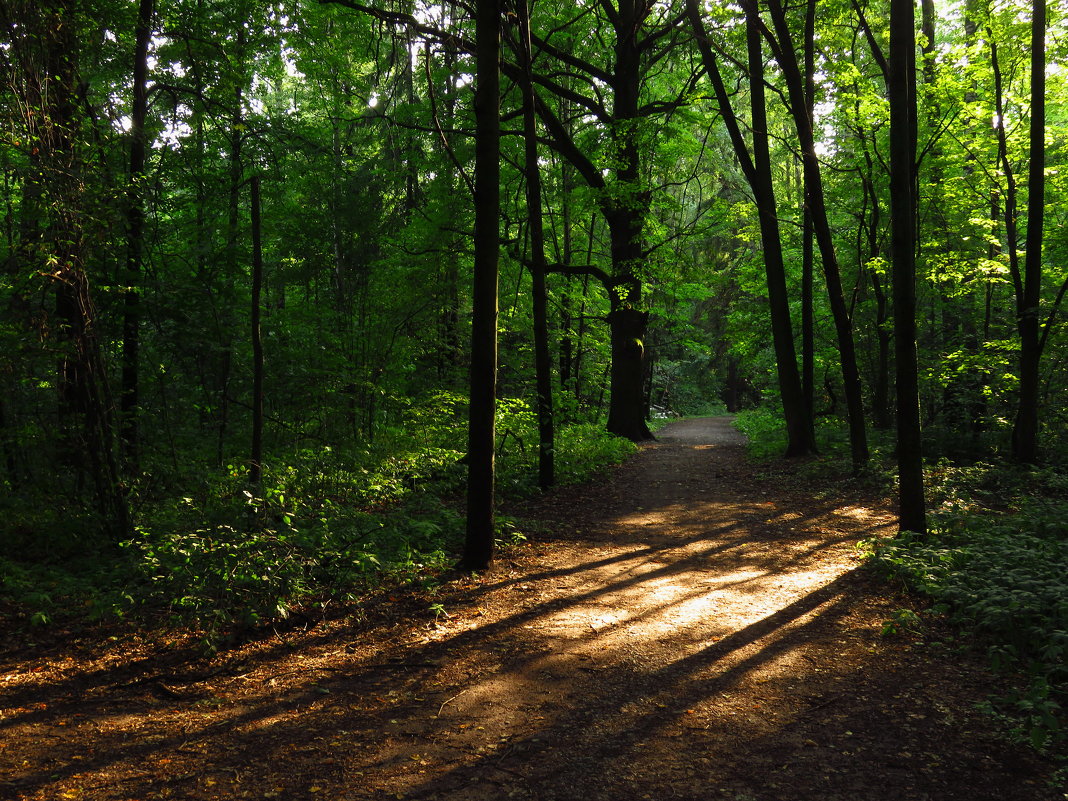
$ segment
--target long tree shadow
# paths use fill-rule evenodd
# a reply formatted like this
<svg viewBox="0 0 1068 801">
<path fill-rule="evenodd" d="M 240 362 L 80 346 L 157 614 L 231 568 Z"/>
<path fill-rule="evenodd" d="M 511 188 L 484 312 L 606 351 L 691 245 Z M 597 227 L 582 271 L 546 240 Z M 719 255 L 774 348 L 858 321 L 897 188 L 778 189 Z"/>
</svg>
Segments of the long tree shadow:
<svg viewBox="0 0 1068 801">
<path fill-rule="evenodd" d="M 483 626 L 458 633 L 444 641 L 434 642 L 413 651 L 406 658 L 408 662 L 430 664 L 450 659 L 453 655 L 489 642 L 504 634 L 527 626 L 550 614 L 594 600 L 606 593 L 628 589 L 661 578 L 685 575 L 697 567 L 744 546 L 747 540 L 744 532 L 732 523 L 714 528 L 705 528 L 701 533 L 672 543 L 671 551 L 686 546 L 705 546 L 681 559 L 657 563 L 648 569 L 567 597 L 556 598 Z M 32 708 L 16 713 L 12 708 L 32 700 L 25 695 L 11 694 L 4 701 L 9 711 L 1 725 L 8 728 L 18 725 L 46 724 L 77 710 L 82 725 L 115 716 L 126 716 L 136 711 L 128 706 L 116 708 L 114 695 L 101 694 L 88 703 L 71 690 L 85 691 L 103 686 L 116 677 L 130 675 L 125 667 L 116 667 L 70 678 L 51 689 L 52 704 L 43 704 L 37 696 Z M 92 760 L 77 759 L 62 767 L 51 766 L 37 773 L 22 776 L 17 786 L 26 789 L 45 786 L 59 779 L 101 769 L 118 762 L 142 762 L 154 753 L 163 753 L 179 745 L 174 738 L 163 737 L 141 742 L 112 743 L 113 749 L 103 740 L 97 743 L 97 754 Z M 664 547 L 644 546 L 563 569 L 543 571 L 526 579 L 547 581 L 628 563 L 643 565 L 650 558 L 663 555 Z M 266 699 L 264 704 L 211 727 L 210 737 L 235 732 L 254 721 L 277 717 L 300 707 L 311 691 L 297 693 L 297 701 Z M 374 684 L 381 678 L 372 666 L 347 678 L 348 691 L 362 684 Z M 268 663 L 278 656 L 281 646 L 257 654 L 257 661 Z M 304 648 L 314 647 L 317 638 L 311 637 L 302 644 Z M 739 555 L 737 560 L 751 562 L 749 557 Z M 151 714 L 150 708 L 142 708 L 142 714 Z M 323 634 L 323 641 L 337 635 Z M 715 545 L 707 545 L 707 540 L 716 540 Z M 206 729 L 199 737 L 209 736 Z"/>
<path fill-rule="evenodd" d="M 1014 751 L 984 740 L 940 710 L 934 689 L 924 689 L 924 655 L 877 639 L 862 576 L 836 562 L 826 574 L 818 570 L 828 554 L 838 561 L 851 540 L 874 533 L 878 522 L 837 530 L 825 526 L 836 505 L 832 500 L 808 504 L 804 514 L 793 513 L 788 499 L 746 505 L 735 496 L 684 503 L 686 487 L 656 505 L 617 491 L 611 511 L 590 530 L 556 532 L 546 547 L 564 543 L 582 558 L 570 563 L 459 583 L 449 590 L 448 603 L 456 610 L 490 609 L 433 631 L 384 623 L 359 632 L 327 626 L 288 643 L 263 643 L 243 656 L 240 671 L 198 698 L 153 697 L 147 685 L 130 686 L 128 665 L 70 675 L 52 687 L 29 687 L 5 694 L 1 725 L 11 736 L 40 738 L 11 779 L 0 783 L 0 797 L 50 799 L 76 788 L 85 798 L 242 798 L 244 781 L 283 799 L 437 798 L 470 801 L 508 797 L 543 799 L 715 798 L 806 799 L 1045 799 L 1039 786 L 1026 784 L 1035 765 Z M 764 602 L 770 576 L 804 575 L 808 583 L 782 595 L 784 604 L 733 630 L 710 621 L 697 628 L 669 625 L 681 609 L 715 610 L 701 603 L 718 592 Z M 554 629 L 553 623 L 641 599 L 607 630 Z M 641 650 L 629 647 L 623 627 L 666 620 Z M 932 743 L 945 750 L 939 774 L 909 763 Z M 873 795 L 870 773 L 891 766 L 894 791 Z M 841 744 L 874 716 L 886 736 Z M 89 754 L 65 737 L 67 727 L 96 731 Z M 530 592 L 526 606 L 495 613 L 507 592 Z M 787 511 L 793 516 L 779 530 L 767 524 Z M 983 783 L 981 770 L 998 772 L 1003 781 Z M 962 673 L 960 695 L 976 692 Z M 637 511 L 661 528 L 643 528 Z"/>
</svg>

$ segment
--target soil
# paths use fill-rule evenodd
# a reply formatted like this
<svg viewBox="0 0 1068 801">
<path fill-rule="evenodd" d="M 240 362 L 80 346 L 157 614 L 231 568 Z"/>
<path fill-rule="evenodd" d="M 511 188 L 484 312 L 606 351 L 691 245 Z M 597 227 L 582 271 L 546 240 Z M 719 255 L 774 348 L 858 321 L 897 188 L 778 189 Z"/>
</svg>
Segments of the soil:
<svg viewBox="0 0 1068 801">
<path fill-rule="evenodd" d="M 522 799 L 552 800 L 729 799 L 736 801 L 963 801 L 1064 800 L 1048 763 L 1004 737 L 975 705 L 1003 687 L 970 658 L 937 643 L 941 632 L 886 625 L 915 604 L 860 568 L 857 541 L 893 532 L 890 507 L 848 480 L 815 479 L 802 463 L 753 464 L 725 417 L 673 423 L 628 462 L 589 485 L 559 489 L 511 511 L 527 522 L 528 543 L 502 551 L 493 570 L 478 577 L 455 577 L 432 595 L 399 588 L 203 658 L 187 635 L 117 628 L 59 632 L 28 643 L 26 631 L 3 634 L 0 656 L 0 798 L 39 801 L 58 799 Z"/>
</svg>

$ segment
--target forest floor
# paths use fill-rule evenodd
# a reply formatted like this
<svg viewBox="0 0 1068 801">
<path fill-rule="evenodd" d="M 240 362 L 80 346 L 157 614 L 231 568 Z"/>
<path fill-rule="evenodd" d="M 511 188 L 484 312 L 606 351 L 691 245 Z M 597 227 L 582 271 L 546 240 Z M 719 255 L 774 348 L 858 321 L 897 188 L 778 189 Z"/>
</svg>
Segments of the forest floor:
<svg viewBox="0 0 1068 801">
<path fill-rule="evenodd" d="M 353 606 L 202 658 L 189 637 L 121 628 L 42 633 L 0 632 L 0 798 L 39 801 L 59 799 L 399 799 L 613 801 L 632 799 L 729 799 L 733 801 L 1053 800 L 1068 796 L 1050 784 L 1051 766 L 1000 736 L 976 707 L 999 682 L 968 658 L 934 643 L 938 632 L 884 634 L 884 625 L 912 603 L 858 567 L 857 541 L 892 531 L 893 515 L 884 501 L 867 497 L 850 481 L 812 480 L 800 464 L 752 464 L 726 418 L 674 422 L 632 459 L 593 484 L 556 490 L 511 511 L 534 527 L 529 542 L 502 552 L 495 568 L 481 577 L 455 577 L 431 596 L 399 589 Z"/>
</svg>

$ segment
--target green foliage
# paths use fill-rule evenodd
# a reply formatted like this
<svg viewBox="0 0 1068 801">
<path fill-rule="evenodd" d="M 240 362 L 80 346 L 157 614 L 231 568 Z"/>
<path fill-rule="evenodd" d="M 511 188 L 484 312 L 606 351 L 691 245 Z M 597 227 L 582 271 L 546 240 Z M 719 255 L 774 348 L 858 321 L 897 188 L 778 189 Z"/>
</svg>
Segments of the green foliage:
<svg viewBox="0 0 1068 801">
<path fill-rule="evenodd" d="M 987 654 L 994 668 L 1019 673 L 1025 682 L 1022 691 L 993 703 L 993 707 L 1012 718 L 1017 732 L 1038 748 L 1064 739 L 1063 705 L 1068 701 L 1068 523 L 1068 506 L 1063 491 L 1068 477 L 1048 471 L 1035 474 L 984 465 L 958 471 L 939 488 L 944 510 L 935 516 L 928 538 L 905 532 L 890 540 L 871 542 L 871 564 L 935 601 L 934 611 L 942 614 Z M 1028 492 L 1016 508 L 997 514 L 975 508 L 973 499 L 992 492 L 992 497 L 1008 498 L 990 484 L 998 478 L 1019 494 L 1026 485 Z M 1036 494 L 1041 490 L 1054 491 L 1054 495 Z"/>
<path fill-rule="evenodd" d="M 918 614 L 914 611 L 910 609 L 899 609 L 894 612 L 890 618 L 884 621 L 881 631 L 882 636 L 887 637 L 908 633 L 916 632 L 919 628 L 921 620 Z"/>
<path fill-rule="evenodd" d="M 760 460 L 769 460 L 781 457 L 786 450 L 787 442 L 786 431 L 781 409 L 773 409 L 768 406 L 762 406 L 755 409 L 744 410 L 738 413 L 734 424 L 748 439 L 748 451 L 751 457 Z M 824 456 L 833 459 L 841 459 L 848 458 L 848 437 L 843 422 L 840 418 L 829 416 L 816 417 L 815 422 L 817 441 Z"/>
<path fill-rule="evenodd" d="M 142 502 L 141 521 L 133 535 L 112 548 L 101 548 L 98 538 L 72 537 L 48 559 L 45 549 L 23 550 L 31 538 L 8 539 L 0 556 L 0 595 L 14 601 L 29 623 L 42 626 L 75 616 L 161 619 L 202 628 L 209 644 L 225 634 L 283 619 L 301 608 L 333 598 L 349 598 L 384 583 L 420 580 L 450 565 L 463 543 L 464 521 L 459 506 L 466 474 L 462 446 L 466 436 L 466 398 L 451 392 L 437 392 L 407 406 L 401 427 L 384 431 L 375 443 L 343 452 L 328 446 L 303 448 L 266 466 L 260 488 L 249 487 L 246 468 L 231 464 L 187 495 Z M 506 398 L 498 407 L 499 490 L 504 498 L 537 492 L 535 417 L 526 401 Z M 583 481 L 635 451 L 632 442 L 606 434 L 600 424 L 580 423 L 559 430 L 557 440 L 557 478 L 564 483 Z M 497 521 L 501 544 L 517 544 L 524 540 L 521 524 L 504 516 Z M 17 505 L 9 511 L 22 517 L 14 530 L 40 533 L 42 522 Z M 63 541 L 59 534 L 47 538 L 54 548 Z"/>
<path fill-rule="evenodd" d="M 427 502 L 382 514 L 362 513 L 338 514 L 329 518 L 290 517 L 282 508 L 250 496 L 249 511 L 256 519 L 274 519 L 276 527 L 257 526 L 240 529 L 226 524 L 210 528 L 141 530 L 122 546 L 130 556 L 130 576 L 122 596 L 143 611 L 165 610 L 180 622 L 195 622 L 213 633 L 234 625 L 251 626 L 287 617 L 293 606 L 312 599 L 351 594 L 383 580 L 384 575 L 407 577 L 444 566 L 460 541 L 462 520 L 457 513 L 441 505 Z"/>
</svg>

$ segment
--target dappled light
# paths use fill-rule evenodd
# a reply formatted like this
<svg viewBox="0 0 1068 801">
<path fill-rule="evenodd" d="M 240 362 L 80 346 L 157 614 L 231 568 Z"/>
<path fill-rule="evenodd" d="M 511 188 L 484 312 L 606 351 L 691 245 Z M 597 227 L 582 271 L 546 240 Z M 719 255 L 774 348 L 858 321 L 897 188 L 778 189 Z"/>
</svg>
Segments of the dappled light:
<svg viewBox="0 0 1068 801">
<path fill-rule="evenodd" d="M 1068 2 L 592 0 L 567 1 L 275 0 L 0 0 L 0 693 L 0 801 L 226 801 L 230 799 L 492 801 L 1068 801 L 1068 228 Z"/>
<path fill-rule="evenodd" d="M 713 445 L 726 420 L 673 425 L 673 439 L 649 446 L 602 485 L 560 490 L 517 510 L 549 526 L 534 542 L 503 554 L 501 566 L 482 577 L 458 579 L 440 594 L 440 614 L 424 613 L 411 623 L 388 615 L 368 628 L 344 615 L 238 647 L 197 668 L 176 651 L 128 668 L 105 646 L 91 670 L 76 666 L 45 684 L 35 679 L 36 668 L 3 662 L 0 731 L 15 797 L 32 801 L 57 798 L 241 798 L 264 786 L 268 798 L 553 799 L 621 799 L 645 797 L 766 799 L 881 798 L 882 777 L 893 775 L 898 799 L 1047 798 L 1030 776 L 1025 756 L 984 734 L 969 706 L 980 677 L 906 637 L 886 638 L 880 630 L 895 602 L 869 590 L 854 544 L 891 530 L 890 512 L 870 503 L 806 500 L 807 483 L 787 472 L 763 479 L 746 466 L 736 445 Z M 1002 777 L 986 790 L 981 777 L 992 769 Z M 59 646 L 51 670 L 69 658 Z M 77 745 L 92 731 L 92 751 Z M 687 435 L 710 447 L 686 445 Z"/>
</svg>

